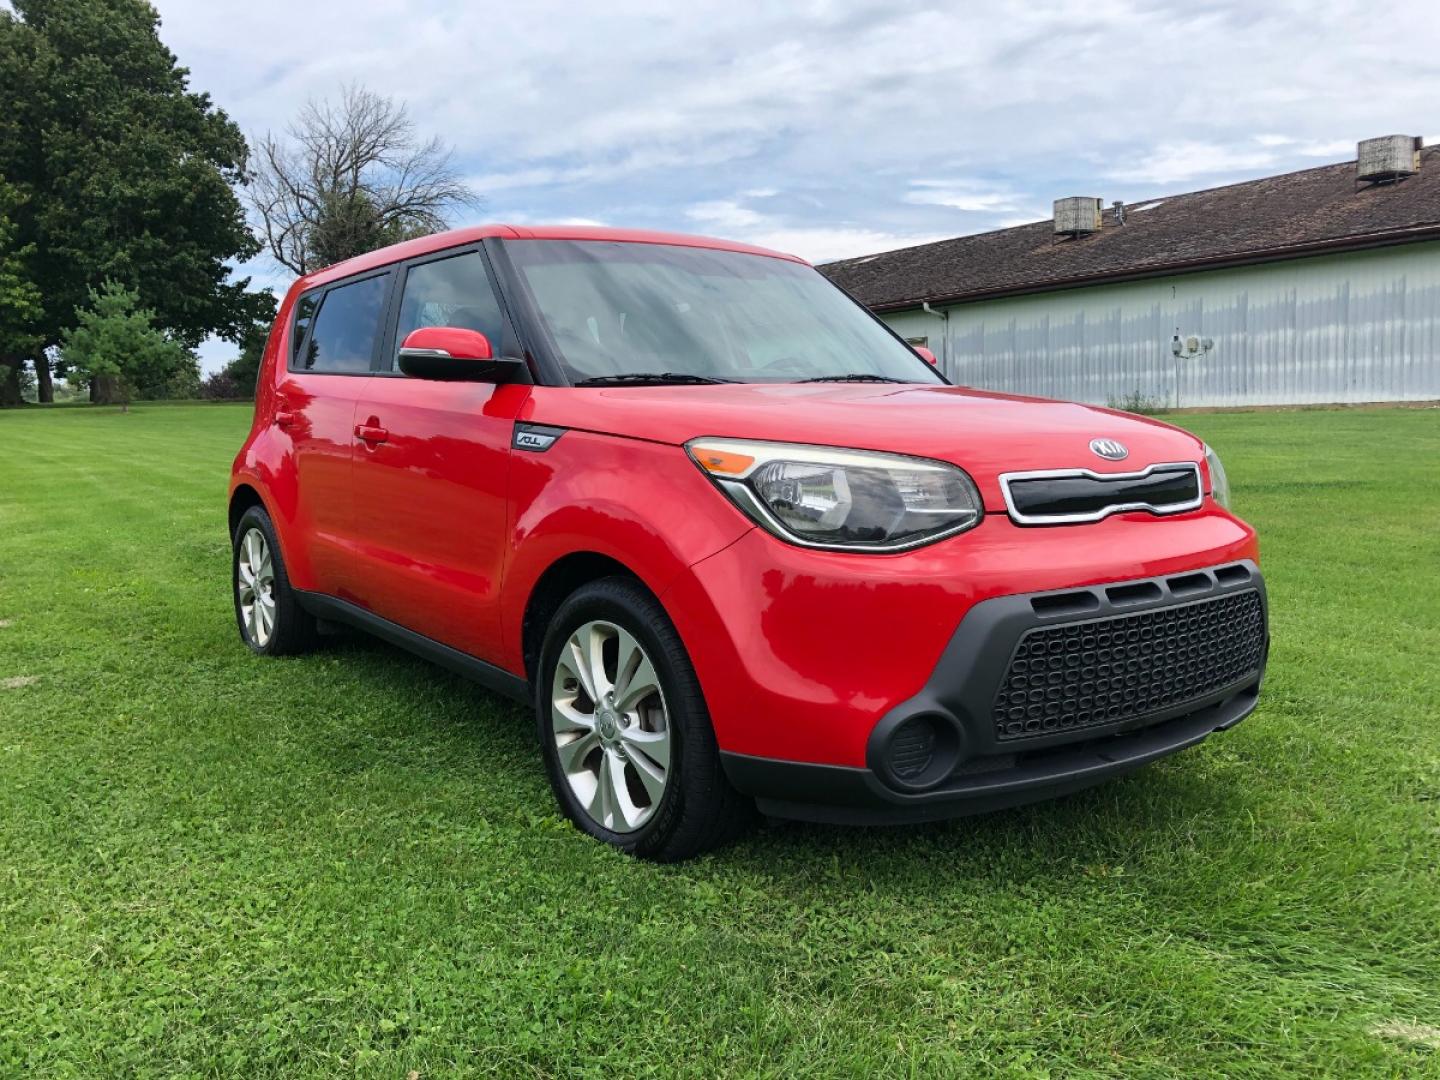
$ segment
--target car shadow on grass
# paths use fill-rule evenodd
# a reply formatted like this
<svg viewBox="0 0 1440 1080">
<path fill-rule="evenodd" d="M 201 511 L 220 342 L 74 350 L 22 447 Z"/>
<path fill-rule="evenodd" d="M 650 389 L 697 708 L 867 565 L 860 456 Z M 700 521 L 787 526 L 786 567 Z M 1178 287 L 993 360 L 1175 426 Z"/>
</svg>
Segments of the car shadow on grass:
<svg viewBox="0 0 1440 1080">
<path fill-rule="evenodd" d="M 887 877 L 914 883 L 908 863 L 919 859 L 931 867 L 942 864 L 945 877 L 992 876 L 998 866 L 1010 877 L 1074 872 L 1078 867 L 1101 875 L 1156 848 L 1170 849 L 1175 839 L 1229 828 L 1245 820 L 1252 803 L 1242 788 L 1226 783 L 1196 762 L 1179 759 L 1152 764 L 1083 791 L 1022 806 L 931 823 L 853 827 L 769 820 L 749 843 L 747 855 L 758 858 L 771 873 L 817 858 L 867 864 L 877 884 Z"/>
<path fill-rule="evenodd" d="M 915 889 L 917 866 L 923 865 L 929 881 L 1003 877 L 1013 881 L 1080 874 L 1105 875 L 1127 862 L 1133 872 L 1151 854 L 1170 859 L 1177 842 L 1204 847 L 1208 840 L 1244 826 L 1254 812 L 1254 795 L 1213 750 L 1234 734 L 1221 733 L 1206 744 L 1070 795 L 1025 806 L 933 823 L 886 826 L 834 826 L 764 818 L 732 847 L 659 871 L 695 880 L 743 877 L 762 887 L 784 888 L 786 878 L 798 883 L 813 877 L 815 866 L 840 861 L 865 877 L 868 886 L 909 894 Z M 324 652 L 341 665 L 368 705 L 356 726 L 314 748 L 336 775 L 423 767 L 428 784 L 473 784 L 478 775 L 490 777 L 486 795 L 495 801 L 485 811 L 551 818 L 559 815 L 542 769 L 531 710 L 367 635 L 347 632 L 328 640 Z M 576 830 L 567 841 L 591 846 L 594 842 Z"/>
</svg>

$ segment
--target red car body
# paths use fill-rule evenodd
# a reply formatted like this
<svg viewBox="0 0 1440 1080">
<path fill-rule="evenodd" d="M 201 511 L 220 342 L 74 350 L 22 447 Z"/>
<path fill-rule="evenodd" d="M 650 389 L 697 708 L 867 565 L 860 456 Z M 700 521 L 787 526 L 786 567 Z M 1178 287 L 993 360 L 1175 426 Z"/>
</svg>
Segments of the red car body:
<svg viewBox="0 0 1440 1080">
<path fill-rule="evenodd" d="M 1201 441 L 1167 424 L 1106 410 L 936 385 L 789 382 L 627 387 L 425 381 L 374 370 L 345 377 L 291 370 L 296 299 L 328 284 L 452 248 L 527 239 L 675 245 L 782 258 L 791 257 L 715 240 L 616 230 L 490 226 L 425 238 L 370 254 L 299 280 L 284 299 L 264 354 L 252 430 L 233 463 L 231 521 L 249 505 L 263 504 L 273 521 L 293 587 L 338 605 L 317 610 L 374 616 L 372 629 L 403 628 L 407 645 L 421 637 L 499 690 L 529 698 L 542 595 L 604 569 L 622 567 L 659 599 L 693 660 L 731 781 L 773 813 L 828 820 L 921 819 L 1027 800 L 1080 787 L 1191 743 L 1249 714 L 1264 658 L 1222 688 L 1118 723 L 1044 732 L 1020 746 L 999 737 L 990 717 L 960 716 L 954 760 L 990 763 L 970 774 L 960 767 L 937 785 L 908 783 L 887 767 L 880 737 L 913 716 L 958 718 L 965 694 L 936 673 L 967 648 L 958 631 L 985 602 L 1022 601 L 1032 623 L 1051 599 L 1061 624 L 1214 601 L 1236 589 L 1263 598 L 1255 531 L 1216 502 Z M 724 497 L 685 450 L 699 436 L 762 440 L 903 454 L 960 465 L 973 479 L 985 511 L 979 525 L 960 534 L 892 554 L 812 549 L 774 536 Z M 1002 475 L 1078 467 L 1100 477 L 1173 461 L 1196 464 L 1205 490 L 1199 506 L 1181 512 L 1119 511 L 1081 526 L 1028 527 L 1009 514 Z M 542 454 L 516 447 L 517 424 L 564 431 Z M 1123 441 L 1127 460 L 1107 462 L 1089 449 L 1096 438 Z M 991 696 L 996 676 L 977 670 Z M 998 667 L 1013 659 L 1009 637 Z"/>
</svg>

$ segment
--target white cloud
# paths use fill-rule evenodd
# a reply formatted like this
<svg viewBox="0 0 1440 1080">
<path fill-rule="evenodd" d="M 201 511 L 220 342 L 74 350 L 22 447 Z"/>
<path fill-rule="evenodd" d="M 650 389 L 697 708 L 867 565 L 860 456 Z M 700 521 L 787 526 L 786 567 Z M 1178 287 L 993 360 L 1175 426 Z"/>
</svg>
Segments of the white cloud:
<svg viewBox="0 0 1440 1080">
<path fill-rule="evenodd" d="M 1328 161 L 1346 160 L 1355 156 L 1358 140 L 1310 140 L 1300 142 L 1295 149 L 1297 153 L 1305 157 L 1322 158 Z"/>
<path fill-rule="evenodd" d="M 1152 148 L 1144 154 L 1112 167 L 1106 174 L 1107 178 L 1123 180 L 1129 183 L 1147 183 L 1166 185 L 1227 173 L 1255 173 L 1271 168 L 1279 155 L 1271 148 L 1238 147 L 1191 140 L 1182 140 Z"/>
<path fill-rule="evenodd" d="M 1326 0 L 1319 12 L 1305 0 L 1059 0 L 1054 4 L 820 0 L 789 5 L 713 0 L 619 0 L 603 6 L 548 0 L 509 5 L 437 0 L 417 7 L 380 0 L 252 0 L 241 6 L 202 0 L 159 0 L 164 38 L 204 89 L 249 131 L 283 127 L 306 97 L 332 94 L 350 79 L 406 100 L 420 129 L 453 142 L 458 163 L 490 203 L 485 215 L 535 221 L 580 218 L 656 228 L 701 227 L 823 257 L 1046 217 L 1052 198 L 1081 191 L 1138 202 L 1188 185 L 1205 186 L 1351 157 L 1357 137 L 1424 128 L 1440 98 L 1440 7 L 1423 0 L 1387 4 L 1382 18 L 1360 0 Z"/>
<path fill-rule="evenodd" d="M 1295 159 L 1347 160 L 1355 155 L 1356 142 L 1351 140 L 1318 140 L 1263 133 L 1243 142 L 1227 144 L 1193 140 L 1181 140 L 1159 146 L 1110 168 L 1105 175 L 1111 179 L 1169 185 L 1213 176 L 1252 176 L 1310 166 L 1313 162 Z"/>
<path fill-rule="evenodd" d="M 1304 139 L 1286 135 L 1274 134 L 1261 134 L 1254 137 L 1253 141 L 1258 145 L 1304 156 L 1337 159 L 1354 154 L 1357 140 L 1340 139 L 1324 140 Z"/>
<path fill-rule="evenodd" d="M 942 206 L 964 211 L 985 213 L 1015 211 L 1020 196 L 1012 190 L 994 190 L 985 185 L 963 180 L 955 181 L 918 179 L 910 181 L 910 190 L 904 197 L 905 202 L 920 205 Z"/>
<path fill-rule="evenodd" d="M 797 255 L 813 263 L 827 262 L 927 243 L 948 238 L 950 233 L 922 235 L 896 233 L 857 227 L 775 226 L 757 231 L 752 235 L 740 239 L 774 250 Z"/>
<path fill-rule="evenodd" d="M 773 215 L 761 213 L 734 200 L 716 200 L 693 205 L 686 212 L 686 216 L 701 228 L 719 233 L 725 237 L 800 256 L 815 264 L 944 239 L 944 234 L 919 235 L 898 233 L 848 224 L 820 226 L 789 223 Z"/>
<path fill-rule="evenodd" d="M 720 164 L 746 152 L 744 147 L 731 140 L 718 139 L 710 145 L 692 149 L 643 149 L 614 154 L 597 155 L 594 160 L 582 165 L 560 166 L 532 166 L 509 171 L 473 173 L 467 180 L 477 191 L 488 194 L 510 191 L 593 184 L 618 180 L 634 174 Z"/>
<path fill-rule="evenodd" d="M 741 230 L 754 229 L 771 221 L 766 216 L 733 200 L 715 200 L 697 204 L 689 208 L 686 212 L 687 217 L 706 226 L 737 233 Z"/>
<path fill-rule="evenodd" d="M 509 210 L 502 215 L 504 224 L 520 226 L 531 225 L 549 225 L 595 227 L 604 227 L 610 223 L 596 218 L 574 216 L 562 217 L 551 215 L 536 215 L 522 211 Z"/>
<path fill-rule="evenodd" d="M 1262 135 L 1308 140 L 1339 125 L 1388 131 L 1433 97 L 1434 73 L 1422 59 L 1440 32 L 1434 12 L 1422 2 L 1390 5 L 1383 21 L 1358 2 L 1327 5 L 1325 38 L 1316 46 L 1313 11 L 1299 2 L 1255 6 L 1230 0 L 1203 5 L 1068 2 L 1031 8 L 992 2 L 930 9 L 869 1 L 773 5 L 694 0 L 683 7 L 632 0 L 592 8 L 559 0 L 535 0 L 525 5 L 479 5 L 440 0 L 418 9 L 370 0 L 254 0 L 240 7 L 193 0 L 160 0 L 164 36 L 207 88 L 248 127 L 280 127 L 307 95 L 329 93 L 354 78 L 408 99 L 417 114 L 469 150 L 490 149 L 514 161 L 551 155 L 583 164 L 597 151 L 701 148 L 720 135 L 746 133 L 748 143 L 826 133 L 858 163 L 903 143 L 912 155 L 959 153 L 1007 159 L 1119 135 L 1154 143 L 1204 129 L 1242 131 L 1263 115 Z M 1401 40 L 1408 46 L 1387 72 L 1368 62 Z M 1302 107 L 1257 114 L 1248 107 L 1258 99 L 1299 101 Z"/>
</svg>

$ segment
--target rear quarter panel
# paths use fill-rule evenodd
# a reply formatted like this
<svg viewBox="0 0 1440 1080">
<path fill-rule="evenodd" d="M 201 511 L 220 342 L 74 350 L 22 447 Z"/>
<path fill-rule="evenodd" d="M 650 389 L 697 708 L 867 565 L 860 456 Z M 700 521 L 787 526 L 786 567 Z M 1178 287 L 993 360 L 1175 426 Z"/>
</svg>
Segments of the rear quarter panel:
<svg viewBox="0 0 1440 1080">
<path fill-rule="evenodd" d="M 293 285 L 282 302 L 267 340 L 257 381 L 255 406 L 251 428 L 233 462 L 228 497 L 233 498 L 238 487 L 247 486 L 256 491 L 270 515 L 280 541 L 288 575 L 295 586 L 302 589 L 311 587 L 313 576 L 308 553 L 296 524 L 298 492 L 290 437 L 273 426 L 277 378 L 285 369 L 291 346 L 290 338 L 294 305 L 305 284 L 302 279 Z"/>
</svg>

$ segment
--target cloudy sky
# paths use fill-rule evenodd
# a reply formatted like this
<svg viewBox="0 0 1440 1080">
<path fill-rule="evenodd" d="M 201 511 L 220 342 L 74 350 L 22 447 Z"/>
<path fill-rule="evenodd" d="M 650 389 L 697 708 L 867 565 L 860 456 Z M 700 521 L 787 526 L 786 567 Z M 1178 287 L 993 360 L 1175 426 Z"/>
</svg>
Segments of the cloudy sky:
<svg viewBox="0 0 1440 1080">
<path fill-rule="evenodd" d="M 614 0 L 601 4 L 464 0 L 287 0 L 159 0 L 163 37 L 203 88 L 249 132 L 283 128 L 306 98 L 331 96 L 349 80 L 405 100 L 421 132 L 442 134 L 485 203 L 465 221 L 579 221 L 711 233 L 776 247 L 821 261 L 1046 218 L 1053 197 L 1077 193 L 1131 201 L 1351 158 L 1357 138 L 1399 132 L 1440 137 L 1440 4 L 1198 0 L 1147 3 L 1095 0 L 1003 4 L 792 0 L 786 3 Z M 283 288 L 284 274 L 262 263 L 249 270 Z M 206 347 L 207 367 L 234 348 Z"/>
</svg>

